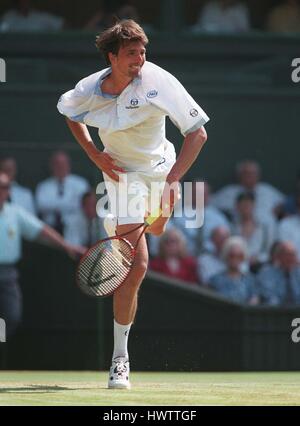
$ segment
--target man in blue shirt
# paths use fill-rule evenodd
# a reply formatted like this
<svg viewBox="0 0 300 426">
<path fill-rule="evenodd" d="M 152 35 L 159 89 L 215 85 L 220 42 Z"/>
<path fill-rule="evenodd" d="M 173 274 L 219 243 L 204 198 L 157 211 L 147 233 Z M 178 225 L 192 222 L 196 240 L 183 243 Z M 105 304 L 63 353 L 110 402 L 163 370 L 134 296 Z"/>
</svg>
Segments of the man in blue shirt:
<svg viewBox="0 0 300 426">
<path fill-rule="evenodd" d="M 297 261 L 297 252 L 295 247 L 292 242 L 285 241 L 279 243 L 274 253 L 275 259 L 273 264 L 268 264 L 260 269 L 257 279 L 260 296 L 262 303 L 275 306 L 284 305 L 300 305 L 300 267 Z"/>
<path fill-rule="evenodd" d="M 0 318 L 4 319 L 6 323 L 7 335 L 10 336 L 14 331 L 20 322 L 22 313 L 22 302 L 20 289 L 18 283 L 18 276 L 15 264 L 21 259 L 21 241 L 23 237 L 29 240 L 33 240 L 41 238 L 49 242 L 62 249 L 72 257 L 84 254 L 85 248 L 78 246 L 74 246 L 68 243 L 53 229 L 45 224 L 21 207 L 13 203 L 7 202 L 9 196 L 10 184 L 10 178 L 5 174 L 0 172 Z"/>
</svg>

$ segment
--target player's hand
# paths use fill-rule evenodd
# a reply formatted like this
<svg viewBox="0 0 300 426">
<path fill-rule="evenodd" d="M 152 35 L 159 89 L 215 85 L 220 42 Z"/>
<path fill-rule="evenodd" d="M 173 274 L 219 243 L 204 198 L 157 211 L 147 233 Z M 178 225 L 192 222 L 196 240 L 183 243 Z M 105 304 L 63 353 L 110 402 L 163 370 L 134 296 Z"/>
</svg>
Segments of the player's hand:
<svg viewBox="0 0 300 426">
<path fill-rule="evenodd" d="M 117 173 L 114 171 L 118 171 L 122 173 L 126 173 L 126 171 L 122 168 L 116 165 L 115 164 L 113 159 L 109 154 L 104 152 L 98 151 L 99 152 L 94 152 L 90 157 L 91 159 L 101 171 L 108 175 L 111 179 L 118 182 L 119 181 L 119 177 Z"/>
<path fill-rule="evenodd" d="M 76 260 L 85 254 L 85 253 L 88 249 L 85 247 L 77 245 L 66 244 L 65 249 L 67 253 L 72 259 Z"/>
<path fill-rule="evenodd" d="M 180 185 L 178 181 L 170 179 L 167 179 L 162 195 L 160 208 L 161 208 L 163 217 L 170 216 L 171 216 L 172 212 L 173 212 L 174 206 L 176 203 L 180 198 Z"/>
</svg>

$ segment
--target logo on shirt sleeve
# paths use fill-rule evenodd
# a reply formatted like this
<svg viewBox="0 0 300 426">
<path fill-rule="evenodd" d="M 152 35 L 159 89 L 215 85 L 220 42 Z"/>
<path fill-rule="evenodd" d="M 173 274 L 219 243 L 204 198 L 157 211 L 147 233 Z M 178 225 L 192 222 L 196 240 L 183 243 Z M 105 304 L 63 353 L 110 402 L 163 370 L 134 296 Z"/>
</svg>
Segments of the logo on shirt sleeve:
<svg viewBox="0 0 300 426">
<path fill-rule="evenodd" d="M 147 94 L 146 96 L 149 98 L 153 98 L 157 96 L 158 95 L 158 91 L 154 89 L 152 90 L 150 90 Z"/>
<path fill-rule="evenodd" d="M 199 112 L 198 114 L 198 110 L 193 108 L 193 109 L 190 110 L 190 114 L 193 118 L 194 117 L 198 116 Z"/>
</svg>

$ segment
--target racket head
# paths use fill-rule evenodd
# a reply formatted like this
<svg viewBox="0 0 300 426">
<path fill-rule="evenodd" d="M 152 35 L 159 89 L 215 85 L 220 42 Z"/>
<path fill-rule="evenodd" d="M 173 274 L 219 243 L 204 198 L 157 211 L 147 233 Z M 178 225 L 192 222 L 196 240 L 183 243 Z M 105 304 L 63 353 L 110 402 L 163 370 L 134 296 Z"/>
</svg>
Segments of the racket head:
<svg viewBox="0 0 300 426">
<path fill-rule="evenodd" d="M 110 295 L 124 283 L 132 267 L 135 254 L 135 249 L 127 239 L 116 236 L 99 241 L 88 250 L 82 257 L 77 268 L 76 277 L 76 281 L 78 286 L 86 295 L 96 297 L 105 297 Z"/>
</svg>

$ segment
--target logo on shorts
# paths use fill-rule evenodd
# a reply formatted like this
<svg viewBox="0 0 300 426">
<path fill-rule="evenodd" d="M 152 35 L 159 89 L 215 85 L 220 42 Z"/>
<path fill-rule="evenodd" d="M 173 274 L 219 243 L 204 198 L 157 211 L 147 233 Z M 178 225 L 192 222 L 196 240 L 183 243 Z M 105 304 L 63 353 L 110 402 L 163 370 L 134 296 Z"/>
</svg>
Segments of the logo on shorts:
<svg viewBox="0 0 300 426">
<path fill-rule="evenodd" d="M 192 109 L 190 110 L 190 114 L 192 117 L 196 117 L 198 114 L 198 110 L 196 109 Z"/>
<path fill-rule="evenodd" d="M 153 98 L 157 96 L 158 95 L 158 91 L 154 89 L 152 90 L 147 93 L 147 97 L 149 98 Z"/>
</svg>

